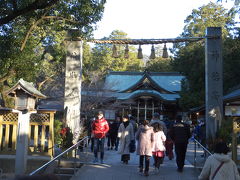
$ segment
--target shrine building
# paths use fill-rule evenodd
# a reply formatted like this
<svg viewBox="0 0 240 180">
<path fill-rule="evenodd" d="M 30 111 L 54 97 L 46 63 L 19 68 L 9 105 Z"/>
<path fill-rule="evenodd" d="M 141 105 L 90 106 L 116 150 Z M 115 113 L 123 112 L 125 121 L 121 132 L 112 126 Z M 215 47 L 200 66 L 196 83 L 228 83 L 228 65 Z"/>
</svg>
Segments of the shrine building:
<svg viewBox="0 0 240 180">
<path fill-rule="evenodd" d="M 137 122 L 147 119 L 150 120 L 155 112 L 157 112 L 161 115 L 161 119 L 166 118 L 171 120 L 175 118 L 175 117 L 180 111 L 178 104 L 178 99 L 180 98 L 179 93 L 181 89 L 181 81 L 184 77 L 180 73 L 174 72 L 150 72 L 146 71 L 142 72 L 128 72 L 111 72 L 106 76 L 104 84 L 104 94 L 109 94 L 106 96 L 111 97 L 111 101 L 107 103 L 104 110 L 105 112 L 105 117 L 108 119 L 115 119 L 116 116 L 121 116 L 125 114 L 131 114 L 135 118 Z"/>
</svg>

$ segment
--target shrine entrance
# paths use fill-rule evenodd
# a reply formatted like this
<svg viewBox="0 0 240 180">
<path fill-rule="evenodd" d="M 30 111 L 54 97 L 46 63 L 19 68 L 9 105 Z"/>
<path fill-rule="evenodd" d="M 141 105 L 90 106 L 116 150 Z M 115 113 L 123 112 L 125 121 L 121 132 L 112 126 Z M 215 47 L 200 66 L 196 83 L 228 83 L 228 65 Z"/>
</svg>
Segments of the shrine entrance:
<svg viewBox="0 0 240 180">
<path fill-rule="evenodd" d="M 167 103 L 165 102 L 161 99 L 155 97 L 149 96 L 140 96 L 135 100 L 137 105 L 132 107 L 131 108 L 131 114 L 135 117 L 137 117 L 137 121 L 140 122 L 144 120 L 148 120 L 152 119 L 154 113 L 157 112 L 160 114 L 160 118 L 161 120 L 166 119 L 173 120 L 178 110 L 177 105 L 176 103 Z"/>
<path fill-rule="evenodd" d="M 190 43 L 198 41 L 205 40 L 205 78 L 206 92 L 205 99 L 206 115 L 205 113 L 206 121 L 206 132 L 207 138 L 215 140 L 216 133 L 220 126 L 223 118 L 223 100 L 222 96 L 223 92 L 222 71 L 222 52 L 221 43 L 222 33 L 220 27 L 208 27 L 206 31 L 206 36 L 202 37 L 187 37 L 167 39 L 127 39 L 93 40 L 89 40 L 88 42 L 100 44 L 112 44 L 114 48 L 115 44 L 129 45 L 145 45 L 164 44 L 164 47 L 168 43 Z M 67 54 L 68 60 L 67 64 L 74 65 L 75 61 L 78 59 L 82 61 L 82 49 L 83 41 L 79 38 L 71 38 L 70 43 Z M 137 109 L 139 118 L 141 117 L 148 118 L 153 111 L 151 108 L 151 101 L 145 100 L 149 98 L 139 98 L 139 108 Z M 66 77 L 69 82 L 76 85 L 73 80 L 74 78 L 78 80 L 80 74 L 81 77 L 81 69 L 82 63 L 81 61 L 79 65 L 80 68 L 73 68 L 69 67 L 66 71 Z M 66 115 L 67 118 L 78 117 L 80 113 L 76 113 L 76 106 L 78 111 L 81 101 L 77 101 L 79 102 L 66 104 L 65 108 L 70 111 L 73 111 Z M 74 94 L 79 95 L 81 85 L 75 88 L 75 93 L 71 93 L 72 91 L 69 94 L 65 93 L 65 102 L 70 102 L 74 98 L 75 100 Z M 79 124 L 79 122 L 75 122 L 71 122 L 70 127 L 73 127 L 75 123 Z M 71 86 L 67 86 L 67 88 L 65 84 L 66 89 L 72 90 Z M 76 121 L 79 121 L 80 118 L 76 118 Z M 75 43 L 77 40 L 80 44 Z M 71 43 L 75 44 L 72 47 Z M 140 109 L 140 105 L 143 109 Z"/>
</svg>

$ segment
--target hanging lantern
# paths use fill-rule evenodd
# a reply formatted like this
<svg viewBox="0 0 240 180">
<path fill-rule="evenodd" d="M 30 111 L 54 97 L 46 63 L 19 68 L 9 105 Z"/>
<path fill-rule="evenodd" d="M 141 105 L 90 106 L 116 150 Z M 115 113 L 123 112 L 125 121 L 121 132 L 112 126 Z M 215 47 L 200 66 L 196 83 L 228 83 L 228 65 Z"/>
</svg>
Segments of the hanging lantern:
<svg viewBox="0 0 240 180">
<path fill-rule="evenodd" d="M 154 45 L 152 45 L 150 57 L 150 59 L 155 59 L 155 50 Z"/>
<path fill-rule="evenodd" d="M 114 43 L 112 50 L 112 57 L 114 58 L 118 58 L 118 54 L 117 49 L 115 44 Z"/>
<path fill-rule="evenodd" d="M 140 59 L 144 58 L 143 57 L 141 45 L 139 45 L 137 58 Z"/>
<path fill-rule="evenodd" d="M 168 58 L 168 54 L 166 44 L 165 42 L 163 49 L 163 53 L 162 58 Z"/>
<path fill-rule="evenodd" d="M 128 43 L 125 48 L 124 57 L 126 59 L 130 58 L 129 57 L 129 52 Z"/>
</svg>

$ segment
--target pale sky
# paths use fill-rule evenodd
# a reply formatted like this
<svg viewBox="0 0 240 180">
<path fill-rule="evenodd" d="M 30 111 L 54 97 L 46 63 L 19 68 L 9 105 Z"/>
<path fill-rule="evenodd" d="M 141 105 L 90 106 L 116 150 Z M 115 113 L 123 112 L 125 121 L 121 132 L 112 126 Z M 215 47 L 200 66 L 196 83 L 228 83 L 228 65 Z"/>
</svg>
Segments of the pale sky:
<svg viewBox="0 0 240 180">
<path fill-rule="evenodd" d="M 193 9 L 197 9 L 204 4 L 208 4 L 210 1 L 214 2 L 217 0 L 107 0 L 102 20 L 98 24 L 98 30 L 94 34 L 94 39 L 100 39 L 105 36 L 109 36 L 113 30 L 121 30 L 128 34 L 128 37 L 132 39 L 154 39 L 171 38 L 175 38 L 182 33 L 184 25 L 184 21 L 188 15 L 190 15 Z M 227 4 L 223 4 L 225 7 L 233 5 L 233 1 L 229 0 Z"/>
</svg>

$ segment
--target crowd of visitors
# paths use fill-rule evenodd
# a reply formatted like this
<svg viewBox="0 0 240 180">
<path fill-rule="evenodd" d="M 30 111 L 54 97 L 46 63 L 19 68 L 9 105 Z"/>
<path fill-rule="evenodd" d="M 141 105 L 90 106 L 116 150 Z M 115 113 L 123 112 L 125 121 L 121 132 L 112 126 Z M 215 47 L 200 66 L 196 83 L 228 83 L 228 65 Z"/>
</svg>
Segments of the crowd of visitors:
<svg viewBox="0 0 240 180">
<path fill-rule="evenodd" d="M 178 115 L 175 120 L 175 122 L 171 125 L 166 126 L 165 122 L 161 120 L 159 113 L 154 113 L 150 123 L 148 120 L 144 120 L 138 125 L 134 120 L 132 116 L 123 116 L 121 120 L 119 116 L 115 121 L 107 121 L 104 117 L 103 111 L 98 111 L 96 120 L 94 117 L 90 122 L 89 127 L 89 137 L 91 137 L 91 149 L 94 153 L 94 158 L 93 163 L 99 163 L 104 164 L 104 158 L 105 140 L 107 137 L 107 149 L 117 151 L 121 156 L 121 160 L 123 164 L 128 164 L 130 157 L 130 153 L 136 152 L 139 157 L 139 172 L 145 176 L 149 176 L 150 162 L 152 156 L 153 158 L 153 164 L 155 168 L 155 174 L 158 174 L 160 169 L 161 164 L 163 164 L 164 158 L 167 155 L 170 161 L 174 158 L 173 151 L 174 146 L 175 151 L 177 170 L 179 172 L 183 172 L 186 153 L 189 140 L 192 135 L 200 142 L 205 143 L 206 137 L 204 132 L 205 130 L 205 123 L 200 120 L 191 133 L 190 125 L 182 121 L 182 116 Z M 229 148 L 225 142 L 220 141 L 215 144 L 214 153 L 208 157 L 200 174 L 198 177 L 199 180 L 240 180 L 238 169 L 235 163 L 228 154 Z M 37 179 L 59 180 L 59 179 L 56 175 L 50 174 L 45 175 L 23 176 L 16 176 L 14 180 Z M 137 147 L 135 150 L 135 139 L 137 143 Z M 98 155 L 100 151 L 100 156 Z"/>
<path fill-rule="evenodd" d="M 159 173 L 160 166 L 164 163 L 165 156 L 167 156 L 171 161 L 174 157 L 173 149 L 175 149 L 176 163 L 178 172 L 183 172 L 186 153 L 189 139 L 192 135 L 198 138 L 199 142 L 205 143 L 205 123 L 201 121 L 194 129 L 191 133 L 190 125 L 182 121 L 182 116 L 178 115 L 175 120 L 175 123 L 166 123 L 160 119 L 159 113 L 154 113 L 152 118 L 150 121 L 144 120 L 138 125 L 131 115 L 123 116 L 121 120 L 119 116 L 115 121 L 107 121 L 104 117 L 102 111 L 99 111 L 96 119 L 91 122 L 91 129 L 92 145 L 95 158 L 93 162 L 98 163 L 98 152 L 100 152 L 100 163 L 104 163 L 104 145 L 106 137 L 107 139 L 107 149 L 117 151 L 121 156 L 121 160 L 123 164 L 128 164 L 130 157 L 130 153 L 135 152 L 135 139 L 137 144 L 136 153 L 139 157 L 139 172 L 145 176 L 149 176 L 149 170 L 151 157 L 153 157 L 153 164 L 155 168 L 155 174 Z M 216 176 L 216 179 L 240 179 L 235 163 L 231 160 L 227 154 L 228 150 L 226 143 L 221 142 L 220 144 L 217 144 L 213 155 L 208 158 L 200 175 L 199 174 L 199 179 L 203 180 L 206 179 L 212 179 Z"/>
</svg>

